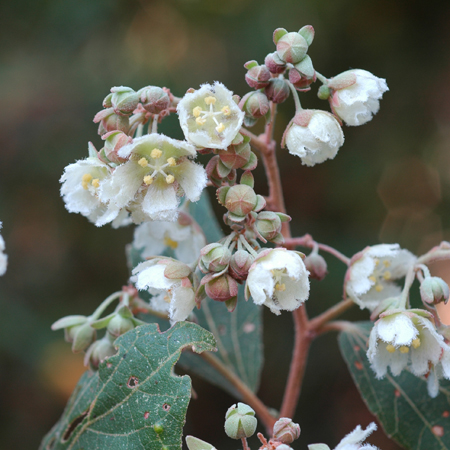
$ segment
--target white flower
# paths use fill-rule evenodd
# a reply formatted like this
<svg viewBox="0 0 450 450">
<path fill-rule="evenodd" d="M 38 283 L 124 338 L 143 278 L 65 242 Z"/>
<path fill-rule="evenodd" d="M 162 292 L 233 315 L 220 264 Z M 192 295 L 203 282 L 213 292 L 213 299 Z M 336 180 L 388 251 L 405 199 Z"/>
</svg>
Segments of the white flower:
<svg viewBox="0 0 450 450">
<path fill-rule="evenodd" d="M 450 378 L 450 362 L 447 355 L 445 359 L 441 358 L 448 354 L 449 349 L 443 338 L 437 331 L 431 319 L 432 315 L 425 310 L 415 310 L 391 310 L 381 314 L 379 319 L 375 322 L 369 338 L 369 347 L 367 355 L 372 367 L 376 374 L 377 378 L 382 378 L 386 373 L 389 366 L 393 375 L 397 376 L 407 367 L 416 376 L 426 375 L 430 370 L 430 366 L 436 366 L 440 364 L 443 371 L 442 375 L 446 378 Z"/>
<path fill-rule="evenodd" d="M 164 312 L 168 312 L 171 324 L 176 322 L 185 320 L 196 306 L 195 299 L 195 294 L 191 282 L 187 276 L 178 278 L 169 278 L 165 275 L 166 267 L 174 260 L 150 260 L 139 264 L 131 273 L 136 276 L 131 280 L 135 281 L 137 289 L 142 290 L 147 290 L 154 296 L 151 301 L 150 306 L 159 311 Z"/>
<path fill-rule="evenodd" d="M 353 256 L 351 263 L 346 275 L 345 289 L 348 296 L 362 308 L 368 308 L 371 312 L 379 305 L 382 300 L 400 295 L 401 290 L 393 281 L 405 276 L 409 268 L 415 261 L 416 257 L 407 250 L 400 249 L 399 244 L 381 244 L 368 247 L 361 252 Z"/>
<path fill-rule="evenodd" d="M 0 277 L 2 274 L 3 276 L 6 271 L 7 265 L 7 261 L 8 257 L 7 256 L 4 252 L 5 248 L 5 243 L 3 238 L 0 234 Z M 0 222 L 0 230 L 2 227 L 2 222 Z"/>
<path fill-rule="evenodd" d="M 310 166 L 323 162 L 328 159 L 333 159 L 344 142 L 344 137 L 342 129 L 339 123 L 333 115 L 324 111 L 316 110 L 303 110 L 295 116 L 287 131 L 285 138 L 285 142 L 288 149 L 291 154 L 299 156 L 305 165 Z"/>
<path fill-rule="evenodd" d="M 198 90 L 187 94 L 182 98 L 177 107 L 181 127 L 187 140 L 194 145 L 200 148 L 208 148 L 225 149 L 229 146 L 240 130 L 244 117 L 244 112 L 239 109 L 232 97 L 233 93 L 226 88 L 222 83 L 216 82 L 213 85 L 205 84 Z"/>
<path fill-rule="evenodd" d="M 373 115 L 377 113 L 379 109 L 379 102 L 384 92 L 388 91 L 386 80 L 379 78 L 367 71 L 359 69 L 355 69 L 343 73 L 332 79 L 329 84 L 329 88 L 333 91 L 330 101 L 333 112 L 339 116 L 347 125 L 358 126 L 366 123 L 372 119 Z"/>
<path fill-rule="evenodd" d="M 263 304 L 269 307 L 272 312 L 279 315 L 281 310 L 293 311 L 299 307 L 309 296 L 309 285 L 308 272 L 304 264 L 302 259 L 297 252 L 287 250 L 283 248 L 278 248 L 274 249 L 266 249 L 259 253 L 249 270 L 245 288 L 246 300 L 251 295 L 255 303 L 259 305 Z"/>
<path fill-rule="evenodd" d="M 113 204 L 108 205 L 102 202 L 99 198 L 99 192 L 101 187 L 110 177 L 110 168 L 96 157 L 91 156 L 86 159 L 81 160 L 67 166 L 60 180 L 62 184 L 60 191 L 64 201 L 67 211 L 75 213 L 79 213 L 86 217 L 92 222 L 99 226 L 117 219 L 120 212 L 120 208 Z"/>
<path fill-rule="evenodd" d="M 194 147 L 186 142 L 178 141 L 160 134 L 149 134 L 140 138 L 134 139 L 132 143 L 123 147 L 118 151 L 118 155 L 123 158 L 128 158 L 128 161 L 117 167 L 110 178 L 101 186 L 100 197 L 103 202 L 114 205 L 120 209 L 135 203 L 139 204 L 138 212 L 143 213 L 146 219 L 172 221 L 176 220 L 179 197 L 184 194 L 190 201 L 198 201 L 207 181 L 206 171 L 202 166 L 194 163 L 187 158 L 196 156 L 196 151 Z"/>
<path fill-rule="evenodd" d="M 180 211 L 177 222 L 146 222 L 142 224 L 135 229 L 133 245 L 136 249 L 142 249 L 142 257 L 145 258 L 156 255 L 160 255 L 169 248 L 173 250 L 177 260 L 181 261 L 187 264 L 191 263 L 197 260 L 200 254 L 200 250 L 206 245 L 206 240 L 202 231 L 198 225 L 190 216 Z"/>
<path fill-rule="evenodd" d="M 435 365 L 431 363 L 427 377 L 427 387 L 430 397 L 435 398 L 439 393 L 439 380 L 443 378 L 450 379 L 450 346 L 445 345 L 439 363 Z"/>
<path fill-rule="evenodd" d="M 352 432 L 345 436 L 334 450 L 378 450 L 378 448 L 369 444 L 362 445 L 364 440 L 377 429 L 376 423 L 371 423 L 364 431 L 359 424 Z M 326 444 L 313 444 L 308 446 L 308 450 L 330 450 Z"/>
</svg>

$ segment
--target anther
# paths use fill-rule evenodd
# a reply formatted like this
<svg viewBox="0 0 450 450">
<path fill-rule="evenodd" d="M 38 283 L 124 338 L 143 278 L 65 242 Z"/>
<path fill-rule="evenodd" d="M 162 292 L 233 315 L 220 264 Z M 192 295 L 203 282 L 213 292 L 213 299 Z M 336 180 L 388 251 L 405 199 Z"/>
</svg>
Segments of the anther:
<svg viewBox="0 0 450 450">
<path fill-rule="evenodd" d="M 176 162 L 175 158 L 171 157 L 170 156 L 167 160 L 167 163 L 170 164 L 168 165 L 172 167 L 176 166 Z"/>
<path fill-rule="evenodd" d="M 138 162 L 139 165 L 144 168 L 148 166 L 148 160 L 144 157 L 142 157 Z"/>
<path fill-rule="evenodd" d="M 88 182 L 84 181 L 81 182 L 83 183 L 81 183 L 84 190 L 87 190 L 88 188 Z"/>
<path fill-rule="evenodd" d="M 204 125 L 206 123 L 206 119 L 205 118 L 197 117 L 196 119 L 196 123 L 199 125 Z"/>
<path fill-rule="evenodd" d="M 396 349 L 395 348 L 392 344 L 388 344 L 386 347 L 386 350 L 390 353 L 394 353 Z"/>
<path fill-rule="evenodd" d="M 196 107 L 192 109 L 194 110 L 192 112 L 194 117 L 199 117 L 202 111 L 202 108 L 199 106 Z"/>
<path fill-rule="evenodd" d="M 391 272 L 387 271 L 385 271 L 383 275 L 383 277 L 386 281 L 387 280 L 391 279 Z"/>
<path fill-rule="evenodd" d="M 221 110 L 221 111 L 223 114 L 223 115 L 227 116 L 231 114 L 231 111 L 229 106 L 227 105 L 228 106 L 224 106 Z"/>
<path fill-rule="evenodd" d="M 371 281 L 374 283 L 376 282 L 376 280 L 375 276 L 370 276 L 369 279 Z"/>
<path fill-rule="evenodd" d="M 216 98 L 212 96 L 209 96 L 205 98 L 205 103 L 208 105 L 212 105 L 210 104 L 214 105 L 216 102 Z"/>
<path fill-rule="evenodd" d="M 164 240 L 164 244 L 169 247 L 173 250 L 175 250 L 178 246 L 178 242 L 177 242 L 173 240 L 168 237 L 165 237 Z"/>
<path fill-rule="evenodd" d="M 156 159 L 160 158 L 163 152 L 160 149 L 154 148 L 151 152 L 150 156 L 155 159 Z"/>
<path fill-rule="evenodd" d="M 285 291 L 286 289 L 286 287 L 284 283 L 282 284 L 278 283 L 275 285 L 275 289 L 279 291 Z"/>
<path fill-rule="evenodd" d="M 224 131 L 225 129 L 225 125 L 224 127 L 223 123 L 219 123 L 219 125 L 215 128 L 218 133 L 220 133 Z"/>
<path fill-rule="evenodd" d="M 82 176 L 82 182 L 84 182 L 88 183 L 92 180 L 93 176 L 91 174 L 87 173 Z"/>
<path fill-rule="evenodd" d="M 416 350 L 419 346 L 420 348 L 421 342 L 420 338 L 417 338 L 412 341 L 412 345 Z"/>
<path fill-rule="evenodd" d="M 384 288 L 381 284 L 377 284 L 375 287 L 375 289 L 377 292 L 381 292 Z"/>
<path fill-rule="evenodd" d="M 390 261 L 386 260 L 384 260 L 383 263 L 386 268 L 389 267 L 390 267 L 391 263 Z"/>
<path fill-rule="evenodd" d="M 409 351 L 409 347 L 405 346 L 401 346 L 399 349 L 400 352 L 404 354 L 408 353 Z"/>
<path fill-rule="evenodd" d="M 97 178 L 92 180 L 92 185 L 96 188 L 100 187 L 99 186 L 99 181 L 101 181 Z"/>
<path fill-rule="evenodd" d="M 146 175 L 143 180 L 146 185 L 149 185 L 153 183 L 153 179 L 150 175 Z"/>
<path fill-rule="evenodd" d="M 167 185 L 168 184 L 172 184 L 175 180 L 175 179 L 173 175 L 168 175 L 165 180 L 166 180 Z"/>
</svg>

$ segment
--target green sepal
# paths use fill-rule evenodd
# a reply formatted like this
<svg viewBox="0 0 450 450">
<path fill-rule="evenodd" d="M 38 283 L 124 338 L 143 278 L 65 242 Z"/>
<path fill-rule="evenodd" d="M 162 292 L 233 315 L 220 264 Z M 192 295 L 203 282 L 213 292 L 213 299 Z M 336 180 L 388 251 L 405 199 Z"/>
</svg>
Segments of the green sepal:
<svg viewBox="0 0 450 450">
<path fill-rule="evenodd" d="M 253 60 L 249 61 L 244 64 L 244 67 L 248 70 L 249 70 L 254 67 L 258 66 L 258 65 L 257 61 Z"/>
<path fill-rule="evenodd" d="M 314 38 L 315 33 L 314 28 L 310 25 L 306 25 L 300 29 L 298 33 L 305 39 L 309 47 L 312 43 Z"/>
<path fill-rule="evenodd" d="M 286 214 L 277 212 L 276 215 L 280 218 L 281 222 L 290 222 L 292 220 L 290 216 Z"/>
<path fill-rule="evenodd" d="M 278 28 L 274 31 L 273 36 L 273 41 L 275 45 L 276 45 L 280 38 L 284 36 L 284 35 L 288 33 L 286 29 L 282 28 Z"/>
<path fill-rule="evenodd" d="M 171 261 L 166 267 L 164 271 L 164 276 L 169 279 L 179 279 L 188 277 L 191 273 L 191 270 L 189 266 L 179 261 Z"/>
<path fill-rule="evenodd" d="M 105 328 L 113 318 L 116 314 L 116 312 L 114 312 L 110 314 L 109 315 L 95 321 L 90 324 L 91 327 L 98 330 Z"/>
<path fill-rule="evenodd" d="M 133 315 L 129 307 L 125 305 L 124 305 L 119 308 L 118 308 L 117 312 L 122 318 L 129 319 L 133 317 Z"/>
<path fill-rule="evenodd" d="M 280 245 L 284 243 L 286 241 L 281 233 L 278 233 L 274 238 L 270 239 L 270 243 L 271 242 L 275 244 Z"/>
<path fill-rule="evenodd" d="M 307 54 L 303 59 L 294 66 L 300 73 L 309 78 L 313 77 L 315 73 L 311 58 Z"/>
<path fill-rule="evenodd" d="M 186 444 L 189 450 L 216 450 L 215 447 L 210 444 L 195 437 L 191 436 L 186 436 L 185 441 L 186 439 Z"/>
<path fill-rule="evenodd" d="M 245 218 L 247 216 L 239 216 L 228 211 L 228 217 L 231 221 L 238 222 L 242 222 Z"/>
<path fill-rule="evenodd" d="M 258 212 L 262 210 L 266 205 L 266 201 L 262 195 L 257 194 L 257 203 L 254 209 L 254 211 Z"/>
<path fill-rule="evenodd" d="M 314 444 L 308 445 L 308 450 L 330 450 L 329 446 L 325 444 L 319 443 L 321 444 Z"/>
<path fill-rule="evenodd" d="M 244 184 L 249 186 L 252 188 L 254 188 L 254 179 L 253 175 L 251 171 L 246 171 L 241 175 L 240 182 L 242 184 Z"/>
<path fill-rule="evenodd" d="M 247 127 L 251 127 L 255 125 L 258 120 L 258 119 L 255 118 L 251 116 L 247 115 L 245 115 L 244 120 L 244 125 Z"/>
<path fill-rule="evenodd" d="M 225 206 L 225 199 L 228 192 L 230 188 L 229 186 L 224 186 L 218 189 L 217 189 L 216 193 L 217 199 L 222 206 Z"/>
<path fill-rule="evenodd" d="M 56 330 L 65 328 L 70 327 L 75 325 L 79 325 L 86 322 L 87 321 L 87 317 L 86 316 L 78 315 L 70 315 L 72 316 L 67 316 L 60 319 L 53 323 L 51 327 L 52 330 Z"/>
<path fill-rule="evenodd" d="M 237 305 L 237 296 L 235 296 L 225 301 L 225 306 L 226 304 L 227 309 L 229 312 L 233 312 L 235 309 Z"/>
<path fill-rule="evenodd" d="M 91 157 L 98 158 L 98 154 L 97 151 L 94 146 L 90 141 L 88 144 L 88 151 L 89 157 Z"/>
<path fill-rule="evenodd" d="M 249 157 L 249 162 L 243 166 L 242 167 L 243 170 L 253 170 L 256 168 L 258 161 L 257 157 L 255 153 L 251 152 L 250 159 Z"/>
<path fill-rule="evenodd" d="M 228 176 L 231 170 L 231 168 L 228 168 L 219 158 L 219 160 L 216 167 L 217 172 L 221 178 L 224 178 Z"/>
<path fill-rule="evenodd" d="M 243 134 L 238 133 L 231 143 L 231 145 L 238 145 L 242 143 L 248 137 L 246 136 L 241 135 Z M 250 139 L 249 137 L 248 139 Z"/>
</svg>

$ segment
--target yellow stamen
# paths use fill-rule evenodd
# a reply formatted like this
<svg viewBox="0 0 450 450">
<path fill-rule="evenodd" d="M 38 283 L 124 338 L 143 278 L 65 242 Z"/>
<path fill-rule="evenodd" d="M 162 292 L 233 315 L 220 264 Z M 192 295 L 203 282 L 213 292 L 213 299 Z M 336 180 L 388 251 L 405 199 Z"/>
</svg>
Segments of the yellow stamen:
<svg viewBox="0 0 450 450">
<path fill-rule="evenodd" d="M 381 292 L 384 288 L 381 284 L 377 284 L 375 287 L 375 289 L 377 292 Z"/>
<path fill-rule="evenodd" d="M 81 182 L 83 189 L 87 190 L 88 188 L 88 182 L 84 181 L 82 181 L 82 184 Z"/>
<path fill-rule="evenodd" d="M 209 96 L 205 98 L 205 103 L 208 105 L 213 104 L 213 106 L 216 102 L 216 98 L 212 96 Z"/>
<path fill-rule="evenodd" d="M 144 157 L 142 157 L 138 162 L 139 165 L 144 168 L 148 166 L 148 160 Z"/>
<path fill-rule="evenodd" d="M 374 259 L 376 260 L 373 262 L 375 262 L 375 266 L 378 266 L 380 261 L 378 259 Z"/>
<path fill-rule="evenodd" d="M 417 338 L 412 341 L 412 345 L 416 350 L 419 346 L 420 348 L 421 342 L 420 338 Z"/>
<path fill-rule="evenodd" d="M 409 351 L 409 347 L 405 346 L 401 346 L 399 349 L 400 352 L 404 354 L 408 353 Z"/>
<path fill-rule="evenodd" d="M 89 183 L 92 179 L 93 178 L 91 174 L 87 173 L 82 176 L 82 182 L 84 182 Z"/>
<path fill-rule="evenodd" d="M 286 289 L 286 287 L 284 283 L 282 284 L 278 283 L 275 285 L 275 289 L 279 291 L 285 291 Z"/>
<path fill-rule="evenodd" d="M 386 268 L 389 267 L 390 267 L 391 263 L 390 261 L 386 260 L 384 260 L 383 263 Z"/>
<path fill-rule="evenodd" d="M 386 350 L 390 353 L 394 353 L 396 349 L 395 348 L 392 344 L 388 344 L 386 347 Z"/>
<path fill-rule="evenodd" d="M 101 181 L 97 178 L 92 180 L 92 185 L 96 188 L 100 187 L 99 186 L 99 181 Z"/>
<path fill-rule="evenodd" d="M 222 113 L 226 116 L 230 115 L 231 113 L 230 107 L 228 106 L 229 105 L 225 106 L 221 109 Z"/>
<path fill-rule="evenodd" d="M 170 164 L 168 165 L 172 167 L 176 166 L 176 162 L 175 158 L 171 157 L 170 156 L 167 160 L 167 163 Z"/>
<path fill-rule="evenodd" d="M 194 118 L 195 117 L 199 117 L 202 111 L 202 108 L 199 106 L 198 106 L 194 108 L 192 113 L 193 113 Z"/>
<path fill-rule="evenodd" d="M 163 297 L 165 298 L 163 298 L 165 302 L 170 304 L 170 298 L 167 294 L 166 296 Z"/>
<path fill-rule="evenodd" d="M 153 179 L 150 175 L 146 175 L 143 180 L 146 185 L 148 185 L 152 184 L 154 180 Z"/>
<path fill-rule="evenodd" d="M 175 180 L 175 179 L 173 175 L 168 175 L 165 180 L 166 180 L 167 185 L 168 184 L 172 184 Z"/>
<path fill-rule="evenodd" d="M 371 281 L 374 283 L 376 282 L 376 280 L 375 276 L 370 276 L 369 279 Z"/>
<path fill-rule="evenodd" d="M 196 119 L 196 123 L 199 125 L 204 125 L 206 123 L 206 119 L 205 118 L 197 117 Z"/>
<path fill-rule="evenodd" d="M 150 155 L 152 158 L 156 159 L 160 158 L 163 152 L 159 149 L 156 148 L 152 150 Z"/>
<path fill-rule="evenodd" d="M 218 123 L 220 124 L 216 127 L 216 131 L 219 133 L 223 132 L 225 129 L 225 125 L 224 127 L 223 123 Z"/>
<path fill-rule="evenodd" d="M 164 244 L 174 250 L 175 249 L 178 247 L 178 242 L 177 242 L 173 240 L 168 237 L 165 237 L 164 240 Z"/>
<path fill-rule="evenodd" d="M 384 271 L 383 277 L 385 280 L 389 280 L 391 277 L 391 272 L 387 271 L 385 273 Z"/>
</svg>

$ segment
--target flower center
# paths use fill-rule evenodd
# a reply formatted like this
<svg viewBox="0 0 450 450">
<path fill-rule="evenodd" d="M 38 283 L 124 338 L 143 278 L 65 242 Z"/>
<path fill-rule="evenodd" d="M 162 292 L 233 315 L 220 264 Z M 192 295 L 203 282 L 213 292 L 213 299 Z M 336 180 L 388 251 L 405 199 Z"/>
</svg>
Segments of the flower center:
<svg viewBox="0 0 450 450">
<path fill-rule="evenodd" d="M 411 342 L 411 346 L 415 349 L 419 348 L 421 344 L 421 342 L 420 338 L 416 338 Z M 403 345 L 398 348 L 399 352 L 404 354 L 409 353 L 410 349 L 410 346 L 407 346 Z M 386 344 L 386 350 L 390 353 L 394 353 L 397 349 L 394 345 L 390 344 Z"/>
<path fill-rule="evenodd" d="M 164 244 L 169 247 L 173 250 L 175 250 L 178 246 L 178 242 L 173 240 L 167 236 L 165 236 L 164 239 Z"/>
<path fill-rule="evenodd" d="M 95 180 L 92 175 L 88 173 L 87 173 L 82 176 L 82 180 L 81 182 L 83 189 L 88 190 L 90 185 L 91 185 L 95 188 L 98 188 L 99 186 L 100 179 L 99 178 L 95 178 Z"/>
<path fill-rule="evenodd" d="M 286 272 L 286 269 L 278 270 L 280 269 L 275 269 L 271 270 L 275 284 L 275 290 L 279 291 L 281 292 L 286 290 L 286 285 L 282 281 L 282 279 L 286 277 L 290 278 Z"/>
<path fill-rule="evenodd" d="M 209 96 L 204 99 L 206 105 L 209 106 L 209 109 L 203 110 L 201 106 L 193 107 L 192 113 L 195 118 L 197 124 L 201 126 L 205 125 L 208 120 L 213 120 L 216 126 L 215 129 L 218 133 L 222 133 L 226 128 L 224 124 L 218 120 L 218 116 L 229 116 L 231 113 L 231 108 L 227 105 L 222 108 L 218 111 L 215 111 L 215 106 L 217 99 L 213 96 Z"/>
<path fill-rule="evenodd" d="M 372 275 L 368 279 L 373 282 L 377 292 L 381 292 L 384 288 L 383 283 L 391 279 L 392 277 L 391 273 L 388 269 L 392 263 L 386 259 L 382 261 L 375 259 L 375 268 Z"/>
<path fill-rule="evenodd" d="M 169 157 L 164 163 L 164 158 L 162 158 L 163 152 L 162 150 L 155 148 L 151 151 L 150 156 L 153 160 L 151 163 L 146 157 L 143 157 L 138 160 L 138 164 L 143 168 L 147 168 L 151 170 L 148 174 L 144 176 L 143 181 L 146 185 L 152 184 L 156 176 L 160 174 L 164 177 L 167 184 L 171 184 L 175 182 L 175 178 L 172 174 L 168 174 L 163 170 L 169 167 L 175 167 L 177 164 L 175 157 Z"/>
</svg>

